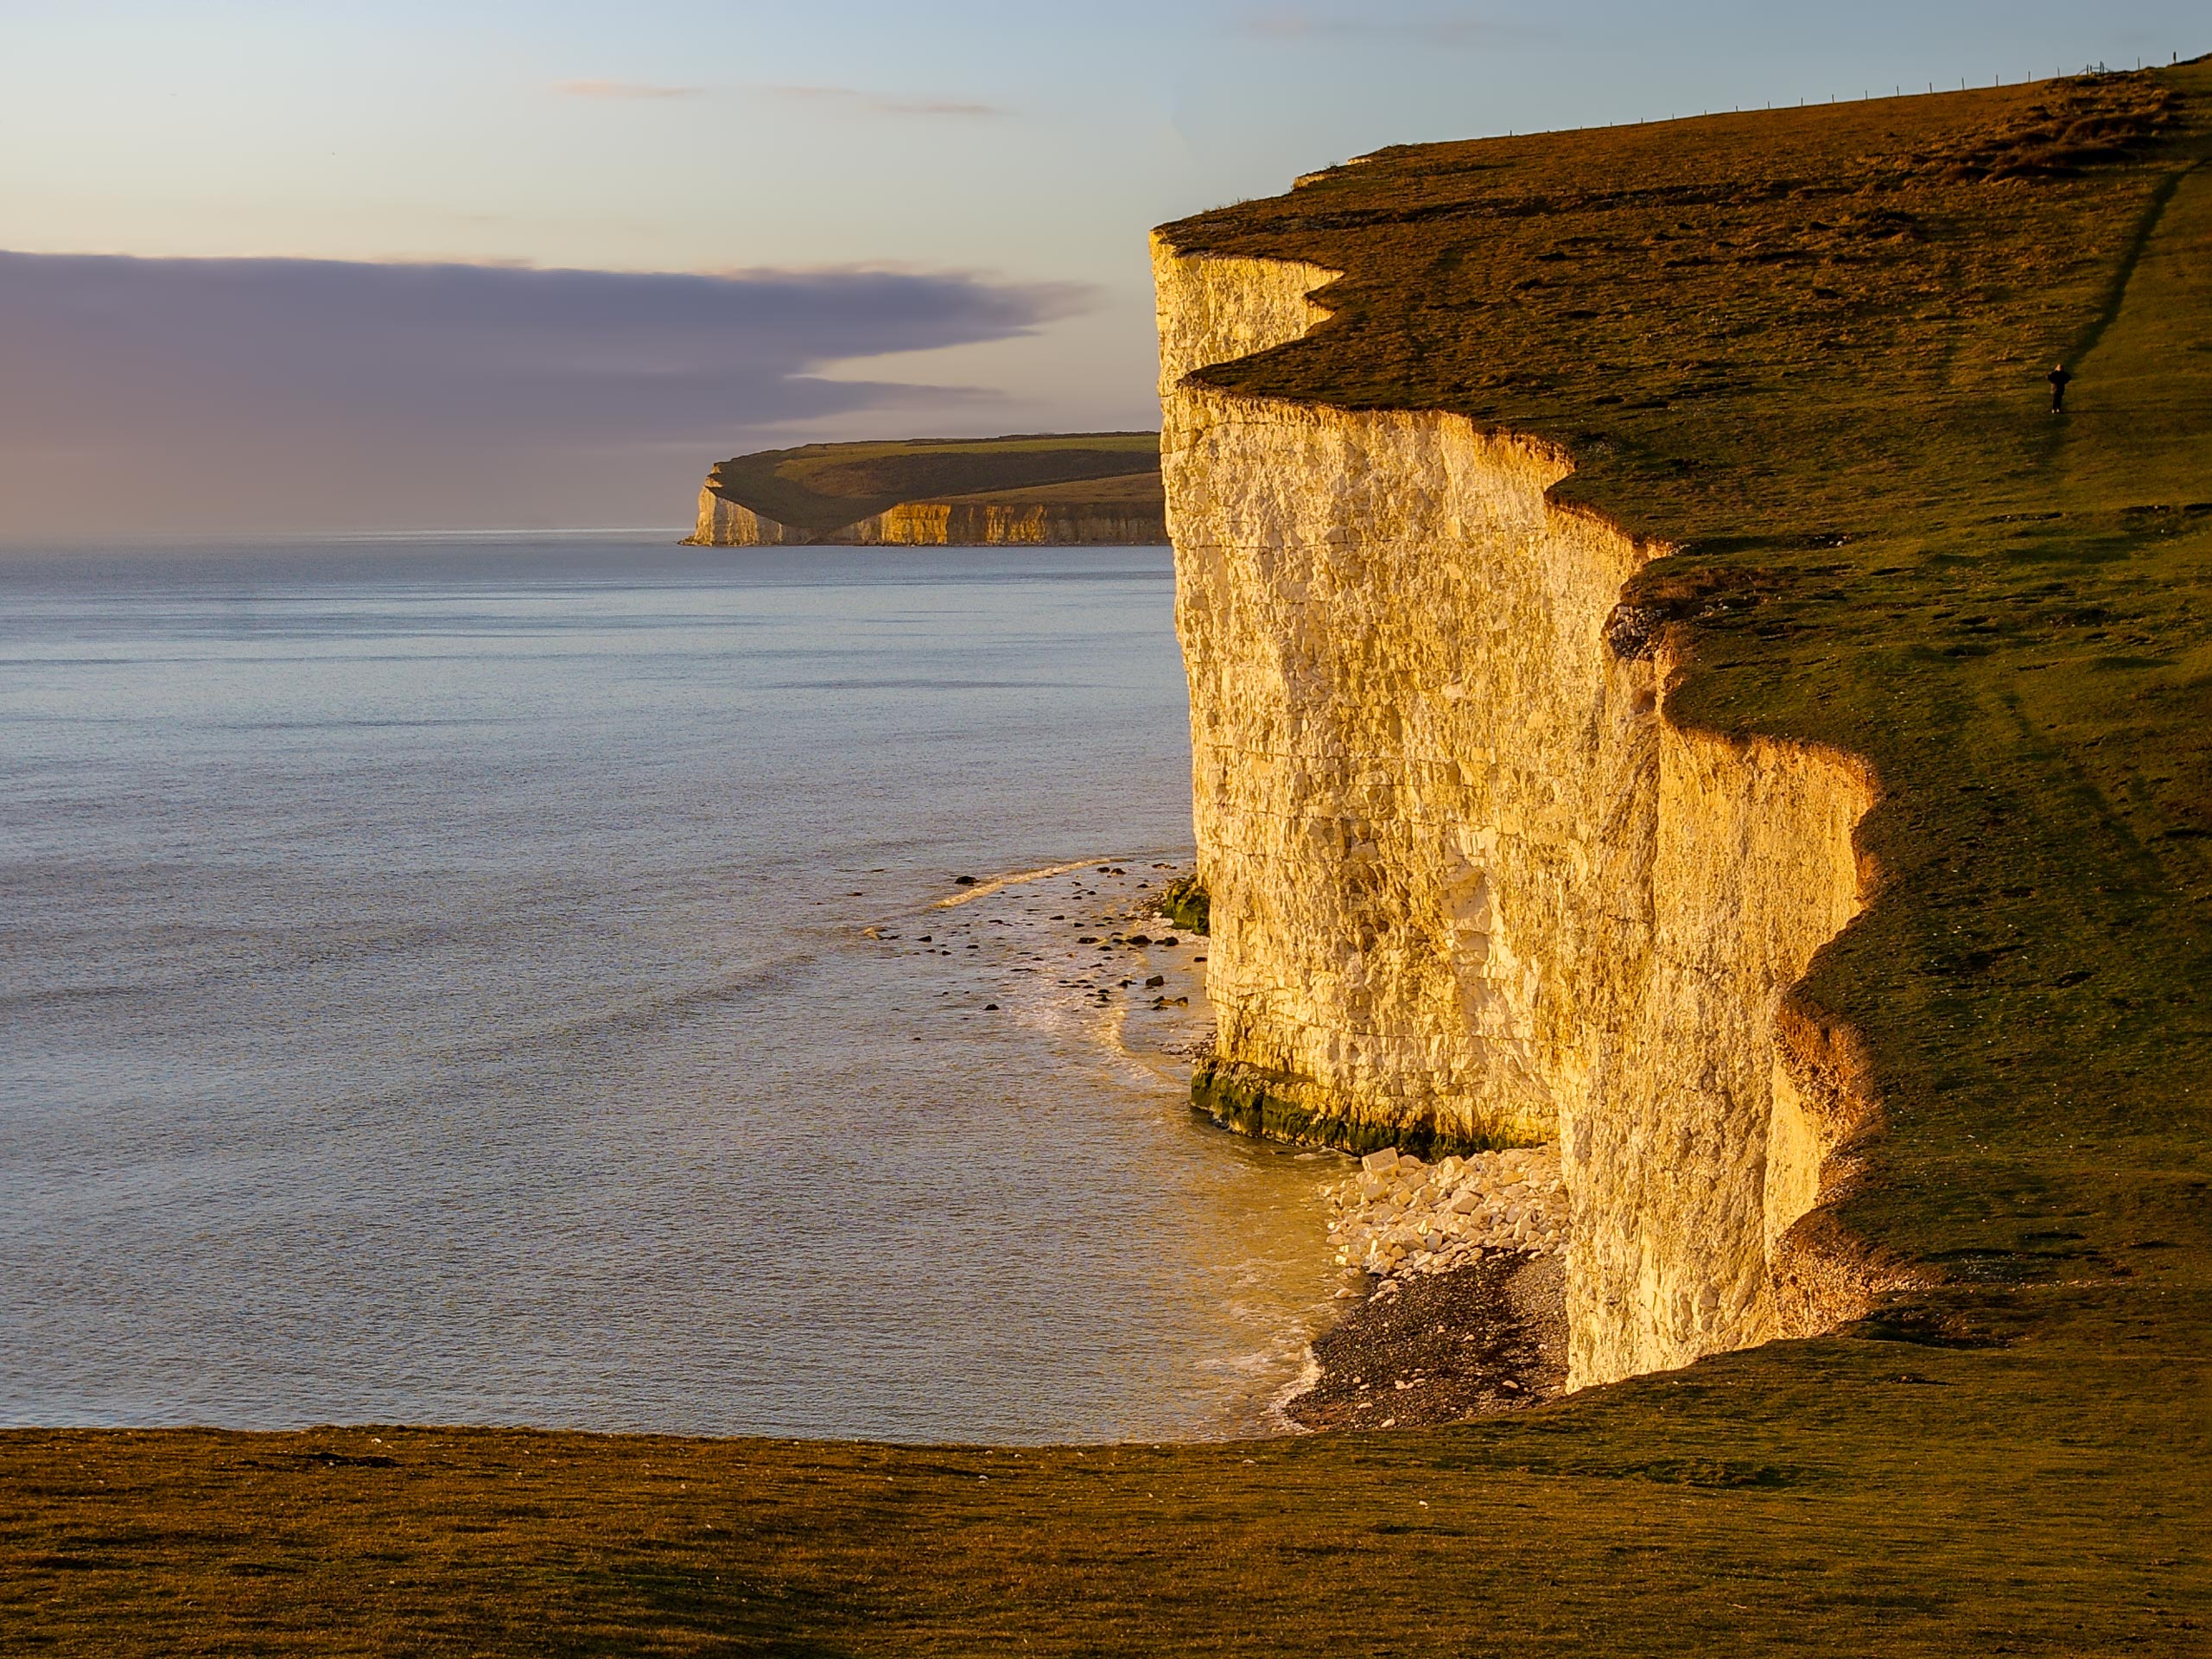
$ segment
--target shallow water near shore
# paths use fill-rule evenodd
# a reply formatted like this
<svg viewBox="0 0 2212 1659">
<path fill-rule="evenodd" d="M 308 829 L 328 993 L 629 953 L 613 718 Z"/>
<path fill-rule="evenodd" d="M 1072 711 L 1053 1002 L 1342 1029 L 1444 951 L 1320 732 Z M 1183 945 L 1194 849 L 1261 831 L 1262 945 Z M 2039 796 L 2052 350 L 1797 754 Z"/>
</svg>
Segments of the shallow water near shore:
<svg viewBox="0 0 2212 1659">
<path fill-rule="evenodd" d="M 1264 1431 L 1334 1288 L 1316 1186 L 1336 1160 L 1236 1140 L 1192 1119 L 1174 1051 L 1204 1020 L 1189 940 L 1143 963 L 1073 943 L 1077 926 L 1135 903 L 1189 852 L 1187 721 L 1166 550 L 695 550 L 601 537 L 0 556 L 0 869 L 9 966 L 0 1027 L 0 1420 L 22 1424 L 515 1422 L 595 1429 L 1000 1441 L 1184 1438 Z M 956 880 L 1075 865 L 949 907 Z"/>
</svg>

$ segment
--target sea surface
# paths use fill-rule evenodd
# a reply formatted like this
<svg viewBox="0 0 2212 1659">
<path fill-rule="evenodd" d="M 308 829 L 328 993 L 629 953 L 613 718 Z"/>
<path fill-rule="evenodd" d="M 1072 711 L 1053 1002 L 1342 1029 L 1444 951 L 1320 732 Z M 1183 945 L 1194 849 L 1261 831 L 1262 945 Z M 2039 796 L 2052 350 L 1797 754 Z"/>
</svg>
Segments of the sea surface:
<svg viewBox="0 0 2212 1659">
<path fill-rule="evenodd" d="M 1262 1432 L 1334 1288 L 1316 1187 L 1338 1161 L 1230 1137 L 1194 1121 L 1141 1003 L 1062 935 L 1190 858 L 1187 728 L 1166 550 L 692 550 L 604 536 L 0 554 L 0 1421 L 42 1424 L 519 1423 L 609 1430 L 1007 1441 L 1146 1440 Z M 992 890 L 995 878 L 1074 864 L 1080 871 Z"/>
</svg>

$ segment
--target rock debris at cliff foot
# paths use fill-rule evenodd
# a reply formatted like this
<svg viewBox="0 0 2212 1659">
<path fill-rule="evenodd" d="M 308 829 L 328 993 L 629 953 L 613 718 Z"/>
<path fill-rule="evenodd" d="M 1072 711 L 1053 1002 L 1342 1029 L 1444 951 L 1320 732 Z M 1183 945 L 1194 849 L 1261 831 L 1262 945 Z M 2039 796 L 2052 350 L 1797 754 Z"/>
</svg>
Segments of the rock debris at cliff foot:
<svg viewBox="0 0 2212 1659">
<path fill-rule="evenodd" d="M 1562 1256 L 1568 1238 L 1567 1196 L 1556 1144 L 1444 1158 L 1433 1166 L 1388 1148 L 1368 1155 L 1357 1171 L 1324 1190 L 1334 1214 L 1329 1228 L 1337 1241 L 1337 1262 L 1382 1276 L 1441 1273 L 1471 1265 L 1488 1255 L 1516 1252 L 1534 1256 Z"/>
</svg>

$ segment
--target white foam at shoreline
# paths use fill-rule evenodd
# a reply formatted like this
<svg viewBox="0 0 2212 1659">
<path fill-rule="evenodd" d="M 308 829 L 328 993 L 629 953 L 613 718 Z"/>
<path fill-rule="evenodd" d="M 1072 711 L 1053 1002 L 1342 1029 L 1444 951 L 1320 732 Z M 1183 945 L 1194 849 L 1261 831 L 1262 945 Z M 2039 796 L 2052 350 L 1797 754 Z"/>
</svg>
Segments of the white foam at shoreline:
<svg viewBox="0 0 2212 1659">
<path fill-rule="evenodd" d="M 1027 871 L 1011 873 L 983 880 L 955 893 L 932 901 L 931 909 L 950 909 L 1011 887 L 1093 867 L 1103 862 L 1112 863 L 1112 859 L 1092 858 Z"/>
</svg>

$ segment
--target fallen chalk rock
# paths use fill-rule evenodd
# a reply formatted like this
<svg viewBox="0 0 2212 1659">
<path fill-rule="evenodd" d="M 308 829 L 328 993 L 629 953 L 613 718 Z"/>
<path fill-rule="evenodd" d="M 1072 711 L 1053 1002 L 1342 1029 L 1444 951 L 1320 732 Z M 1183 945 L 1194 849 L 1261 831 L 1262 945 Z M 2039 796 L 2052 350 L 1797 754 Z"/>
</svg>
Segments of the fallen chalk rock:
<svg viewBox="0 0 2212 1659">
<path fill-rule="evenodd" d="M 1446 1158 L 1433 1166 L 1388 1147 L 1363 1158 L 1359 1172 L 1327 1187 L 1338 1263 L 1383 1276 L 1441 1271 L 1473 1262 L 1491 1250 L 1563 1255 L 1568 1242 L 1567 1204 L 1556 1144 Z"/>
</svg>

